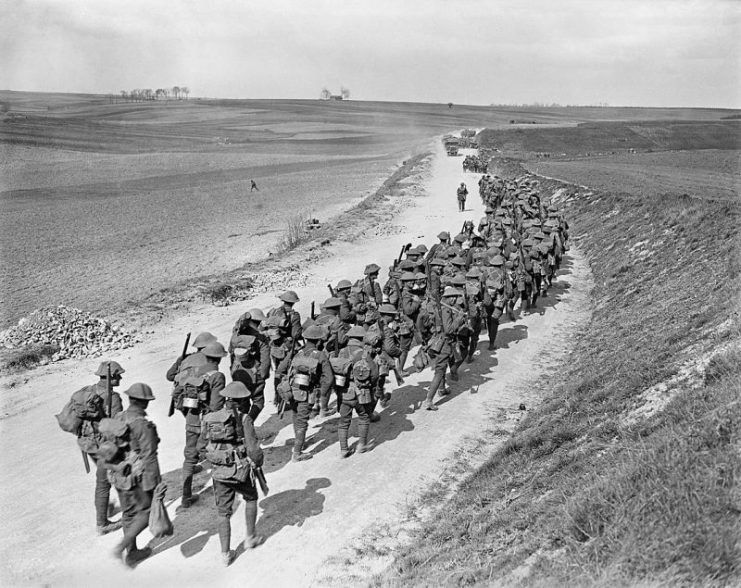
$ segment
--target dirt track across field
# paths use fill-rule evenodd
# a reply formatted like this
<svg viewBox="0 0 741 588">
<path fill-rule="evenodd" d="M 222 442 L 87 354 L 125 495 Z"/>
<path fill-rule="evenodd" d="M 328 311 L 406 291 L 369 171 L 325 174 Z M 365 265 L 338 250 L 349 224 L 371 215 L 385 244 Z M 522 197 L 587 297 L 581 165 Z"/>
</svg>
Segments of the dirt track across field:
<svg viewBox="0 0 741 588">
<path fill-rule="evenodd" d="M 453 394 L 441 401 L 438 413 L 419 409 L 431 376 L 430 369 L 411 377 L 399 388 L 389 385 L 394 397 L 372 429 L 373 451 L 341 460 L 336 439 L 337 417 L 311 421 L 307 446 L 314 459 L 296 465 L 289 462 L 293 434 L 288 415 L 281 422 L 268 407 L 257 421 L 265 452 L 270 495 L 260 499 L 258 530 L 266 542 L 255 550 L 241 553 L 229 569 L 221 566 L 210 479 L 204 472 L 195 481 L 202 500 L 188 513 L 176 516 L 177 498 L 169 506 L 176 533 L 168 542 L 152 543 L 156 554 L 131 572 L 109 554 L 121 535 L 94 536 L 93 475 L 85 476 L 74 439 L 57 428 L 53 417 L 73 391 L 90 380 L 97 361 L 61 365 L 12 391 L 16 399 L 29 398 L 28 409 L 2 421 L 2 467 L 16 484 L 4 483 L 0 492 L 0 518 L 5 528 L 0 543 L 2 584 L 141 586 L 259 585 L 282 586 L 325 585 L 326 562 L 373 526 L 401 521 L 404 504 L 414 500 L 429 482 L 439 477 L 459 445 L 494 424 L 520 419 L 519 403 L 531 406 L 548 393 L 548 381 L 542 376 L 563 361 L 572 341 L 589 320 L 591 279 L 588 266 L 577 250 L 572 250 L 547 298 L 539 302 L 540 310 L 499 328 L 499 349 L 491 356 L 484 333 L 474 363 L 462 366 L 460 383 L 452 383 Z M 299 290 L 299 311 L 306 317 L 311 299 L 321 302 L 328 296 L 326 284 L 361 276 L 364 265 L 375 261 L 385 269 L 405 242 L 433 244 L 440 230 L 457 231 L 465 219 L 477 221 L 483 214 L 476 184 L 480 176 L 461 172 L 461 158 L 447 158 L 438 142 L 421 195 L 405 196 L 408 206 L 394 221 L 398 234 L 353 243 L 333 242 L 324 262 L 312 267 L 309 285 Z M 184 435 L 181 417 L 166 418 L 170 388 L 163 375 L 180 350 L 184 332 L 209 330 L 226 342 L 236 317 L 250 307 L 267 308 L 276 304 L 274 296 L 266 296 L 225 308 L 205 307 L 171 323 L 159 325 L 149 341 L 117 357 L 126 369 L 123 390 L 136 380 L 151 384 L 158 398 L 148 410 L 161 436 L 160 463 L 174 499 L 177 493 Z M 470 192 L 466 213 L 456 212 L 455 187 L 465 180 Z M 232 544 L 236 547 L 245 533 L 241 503 L 232 520 Z M 139 539 L 140 547 L 152 538 L 146 530 Z"/>
</svg>

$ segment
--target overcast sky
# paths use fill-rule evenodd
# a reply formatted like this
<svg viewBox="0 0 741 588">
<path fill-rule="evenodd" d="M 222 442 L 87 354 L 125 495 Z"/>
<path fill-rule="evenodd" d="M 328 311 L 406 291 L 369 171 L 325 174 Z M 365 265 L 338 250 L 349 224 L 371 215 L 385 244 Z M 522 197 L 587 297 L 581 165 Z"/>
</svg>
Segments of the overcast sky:
<svg viewBox="0 0 741 588">
<path fill-rule="evenodd" d="M 449 102 L 476 104 L 515 103 L 608 104 L 634 106 L 741 106 L 741 0 L 263 0 L 0 0 L 0 89 L 103 93 L 125 89 L 188 86 L 192 96 L 243 98 L 317 98 L 323 86 L 338 94 L 342 84 L 351 90 L 351 98 L 362 100 Z"/>
</svg>

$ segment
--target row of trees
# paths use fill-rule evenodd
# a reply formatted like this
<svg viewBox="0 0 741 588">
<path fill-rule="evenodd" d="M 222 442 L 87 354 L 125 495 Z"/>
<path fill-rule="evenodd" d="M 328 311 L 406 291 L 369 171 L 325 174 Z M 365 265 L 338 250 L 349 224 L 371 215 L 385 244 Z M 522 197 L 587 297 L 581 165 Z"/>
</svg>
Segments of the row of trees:
<svg viewBox="0 0 741 588">
<path fill-rule="evenodd" d="M 324 87 L 320 94 L 320 100 L 341 99 L 345 100 L 350 98 L 350 90 L 342 85 L 341 90 L 339 95 L 334 95 L 328 88 Z"/>
<path fill-rule="evenodd" d="M 120 90 L 120 95 L 124 100 L 137 102 L 142 101 L 167 100 L 171 95 L 175 100 L 188 99 L 190 92 L 188 87 L 173 86 L 172 88 L 159 88 L 155 90 L 149 89 L 134 89 L 129 91 L 125 90 Z"/>
</svg>

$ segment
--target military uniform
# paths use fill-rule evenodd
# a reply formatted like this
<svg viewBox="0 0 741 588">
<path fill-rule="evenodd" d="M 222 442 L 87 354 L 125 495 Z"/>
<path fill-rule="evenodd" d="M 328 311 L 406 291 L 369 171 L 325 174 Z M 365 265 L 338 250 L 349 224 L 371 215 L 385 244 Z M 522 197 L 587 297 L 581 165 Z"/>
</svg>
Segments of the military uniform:
<svg viewBox="0 0 741 588">
<path fill-rule="evenodd" d="M 286 291 L 278 297 L 284 303 L 280 306 L 269 311 L 268 318 L 274 317 L 282 322 L 279 327 L 283 340 L 290 346 L 293 341 L 298 341 L 302 335 L 302 327 L 301 316 L 297 311 L 293 309 L 294 304 L 300 300 L 296 293 L 292 291 Z"/>
<path fill-rule="evenodd" d="M 251 405 L 249 415 L 253 423 L 264 408 L 265 402 L 264 394 L 265 386 L 265 370 L 262 363 L 263 359 L 263 350 L 256 337 L 252 335 L 233 335 L 229 345 L 231 360 L 230 372 L 232 380 L 243 383 L 250 392 Z"/>
<path fill-rule="evenodd" d="M 325 344 L 325 350 L 331 355 L 336 355 L 347 343 L 347 332 L 350 326 L 343 323 L 339 316 L 342 303 L 340 299 L 336 297 L 331 297 L 325 301 L 321 312 L 315 319 L 314 324 L 321 325 L 327 328 L 328 332 L 328 338 Z"/>
<path fill-rule="evenodd" d="M 468 191 L 465 185 L 465 183 L 461 183 L 461 184 L 457 190 L 457 198 L 459 210 L 461 212 L 465 210 L 465 204 Z"/>
<path fill-rule="evenodd" d="M 340 417 L 338 429 L 338 436 L 341 455 L 347 458 L 351 453 L 348 447 L 348 434 L 353 412 L 358 414 L 358 432 L 359 440 L 357 450 L 362 453 L 368 450 L 368 437 L 370 424 L 373 411 L 372 399 L 373 391 L 377 387 L 378 373 L 377 365 L 364 348 L 363 343 L 364 331 L 362 327 L 357 326 L 350 330 L 350 340 L 347 347 L 340 354 L 340 358 L 345 358 L 349 365 L 345 368 L 347 375 L 343 385 L 338 387 L 338 402 Z M 362 379 L 353 375 L 355 363 L 362 361 L 367 368 L 367 377 Z"/>
<path fill-rule="evenodd" d="M 349 280 L 340 280 L 335 289 L 335 295 L 340 301 L 339 317 L 342 322 L 349 327 L 356 324 L 357 318 L 356 314 L 353 308 L 353 301 L 351 301 L 350 296 L 352 285 Z"/>
<path fill-rule="evenodd" d="M 434 316 L 435 326 L 435 332 L 428 347 L 428 352 L 433 362 L 434 375 L 425 399 L 425 409 L 430 410 L 438 410 L 433 401 L 435 394 L 441 386 L 444 393 L 445 389 L 444 379 L 448 365 L 454 361 L 454 347 L 457 343 L 457 335 L 460 328 L 464 325 L 465 321 L 463 314 L 453 312 L 448 309 L 438 308 Z M 449 299 L 458 296 L 462 296 L 462 292 L 451 287 L 447 287 L 444 293 L 444 297 Z M 437 341 L 434 345 L 432 340 Z"/>
<path fill-rule="evenodd" d="M 96 477 L 94 497 L 94 503 L 96 514 L 96 527 L 98 534 L 105 534 L 121 527 L 119 522 L 112 523 L 108 519 L 108 509 L 111 486 L 107 478 L 106 471 L 97 456 L 98 445 L 101 439 L 98 430 L 98 424 L 103 415 L 95 420 L 83 419 L 77 441 L 79 448 L 92 459 L 96 467 Z M 101 363 L 95 373 L 101 379 L 96 383 L 84 388 L 99 397 L 101 406 L 105 406 L 107 395 L 107 381 L 108 367 L 110 366 L 112 388 L 119 385 L 121 376 L 125 371 L 116 361 L 106 361 Z M 123 409 L 121 397 L 117 392 L 111 392 L 110 416 L 113 417 L 120 413 Z"/>
<path fill-rule="evenodd" d="M 217 513 L 217 526 L 223 563 L 228 566 L 232 563 L 235 553 L 230 549 L 231 535 L 231 519 L 236 494 L 241 495 L 245 503 L 245 524 L 246 530 L 245 547 L 252 548 L 258 545 L 260 541 L 255 532 L 258 494 L 252 475 L 245 476 L 244 481 L 236 477 L 237 467 L 221 465 L 224 460 L 235 464 L 239 463 L 241 467 L 262 467 L 264 455 L 255 432 L 254 422 L 250 415 L 250 391 L 242 382 L 231 382 L 220 392 L 221 396 L 226 399 L 222 410 L 218 413 L 213 413 L 210 418 L 217 422 L 225 422 L 232 416 L 235 429 L 229 439 L 209 442 L 208 446 L 212 469 L 214 496 Z M 226 460 L 217 458 L 225 455 L 229 455 Z"/>
<path fill-rule="evenodd" d="M 304 348 L 297 352 L 291 360 L 286 359 L 279 365 L 278 372 L 281 378 L 280 386 L 289 386 L 292 398 L 288 404 L 293 414 L 293 425 L 295 438 L 292 455 L 292 461 L 299 461 L 310 458 L 302 452 L 312 408 L 318 397 L 328 399 L 334 377 L 327 353 L 318 348 L 318 342 L 323 340 L 326 336 L 326 328 L 312 324 L 304 333 L 306 344 Z M 300 375 L 297 366 L 299 358 L 313 358 L 318 364 L 316 372 L 306 384 L 300 382 L 296 376 Z"/>
<path fill-rule="evenodd" d="M 197 364 L 191 366 L 189 362 L 190 356 L 182 362 L 176 381 L 181 380 L 180 385 L 187 385 L 189 380 L 195 380 L 192 385 L 203 386 L 204 381 L 207 392 L 207 398 L 199 398 L 196 407 L 183 407 L 182 411 L 185 417 L 185 440 L 183 470 L 183 480 L 181 508 L 187 508 L 198 499 L 192 495 L 192 482 L 198 462 L 205 458 L 205 440 L 202 434 L 201 420 L 204 415 L 220 409 L 223 404 L 223 399 L 220 395 L 220 391 L 226 386 L 226 380 L 224 374 L 218 371 L 220 360 L 228 354 L 219 342 L 212 342 L 205 347 L 200 354 L 207 360 L 202 364 L 200 358 Z"/>
<path fill-rule="evenodd" d="M 135 383 L 125 393 L 130 397 L 130 406 L 114 418 L 128 425 L 129 451 L 136 455 L 139 466 L 140 473 L 133 478 L 133 486 L 129 487 L 117 488 L 121 503 L 124 536 L 114 550 L 114 555 L 119 558 L 126 552 L 125 562 L 129 565 L 134 565 L 151 554 L 151 549 L 147 548 L 138 550 L 135 538 L 149 525 L 149 516 L 154 490 L 161 480 L 160 470 L 157 455 L 159 439 L 155 425 L 147 419 L 146 406 L 155 397 L 147 384 Z M 117 478 L 108 474 L 115 483 Z"/>
<path fill-rule="evenodd" d="M 243 321 L 238 329 L 235 326 L 229 348 L 230 360 L 232 368 L 235 364 L 234 343 L 236 335 L 247 335 L 255 338 L 258 351 L 256 359 L 258 363 L 259 383 L 255 386 L 255 390 L 251 392 L 252 396 L 251 418 L 255 421 L 260 412 L 264 409 L 265 399 L 265 387 L 270 375 L 271 368 L 270 339 L 260 327 L 267 318 L 260 309 L 255 308 L 242 315 Z"/>
</svg>

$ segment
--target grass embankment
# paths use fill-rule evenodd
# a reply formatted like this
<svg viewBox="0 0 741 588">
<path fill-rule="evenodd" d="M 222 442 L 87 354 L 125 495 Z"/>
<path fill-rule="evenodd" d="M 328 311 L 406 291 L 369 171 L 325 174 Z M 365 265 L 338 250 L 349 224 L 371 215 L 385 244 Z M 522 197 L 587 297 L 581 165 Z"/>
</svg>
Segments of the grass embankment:
<svg viewBox="0 0 741 588">
<path fill-rule="evenodd" d="M 728 120 L 712 122 L 695 120 L 691 121 L 642 121 L 590 122 L 564 128 L 523 128 L 496 130 L 486 129 L 479 136 L 480 143 L 509 152 L 544 152 L 556 155 L 571 155 L 600 152 L 623 151 L 631 148 L 640 151 L 696 149 L 741 149 L 741 126 L 738 121 Z"/>
<path fill-rule="evenodd" d="M 416 536 L 412 544 L 402 550 L 388 572 L 374 581 L 378 585 L 458 585 L 499 583 L 524 586 L 707 585 L 738 585 L 741 581 L 741 428 L 738 294 L 741 280 L 741 264 L 736 236 L 741 216 L 738 203 L 707 201 L 669 194 L 652 200 L 624 193 L 581 194 L 566 206 L 575 241 L 589 259 L 595 280 L 593 320 L 576 345 L 568 365 L 548 383 L 547 399 L 524 420 L 508 440 Z M 703 357 L 710 360 L 697 370 L 683 368 Z"/>
</svg>

